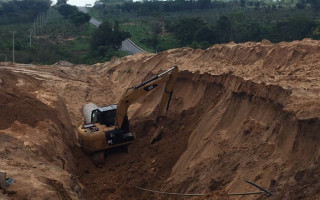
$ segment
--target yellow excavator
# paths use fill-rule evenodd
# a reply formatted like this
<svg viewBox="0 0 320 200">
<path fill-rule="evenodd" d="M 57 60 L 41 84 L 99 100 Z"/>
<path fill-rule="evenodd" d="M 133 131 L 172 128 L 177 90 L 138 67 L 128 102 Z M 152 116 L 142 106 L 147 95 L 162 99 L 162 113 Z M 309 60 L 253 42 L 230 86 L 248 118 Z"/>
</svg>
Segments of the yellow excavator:
<svg viewBox="0 0 320 200">
<path fill-rule="evenodd" d="M 164 84 L 164 89 L 160 103 L 158 107 L 158 111 L 157 115 L 163 115 L 166 109 L 168 110 L 172 95 L 173 89 L 178 73 L 178 67 L 174 66 L 166 71 L 155 76 L 148 80 L 127 89 L 122 96 L 117 104 L 100 107 L 92 103 L 87 104 L 82 108 L 85 124 L 80 126 L 78 129 L 78 138 L 80 146 L 89 153 L 93 153 L 93 160 L 96 165 L 103 163 L 104 157 L 104 150 L 117 147 L 130 145 L 135 139 L 135 135 L 131 132 L 127 113 L 129 106 L 137 100 L 159 86 Z"/>
</svg>

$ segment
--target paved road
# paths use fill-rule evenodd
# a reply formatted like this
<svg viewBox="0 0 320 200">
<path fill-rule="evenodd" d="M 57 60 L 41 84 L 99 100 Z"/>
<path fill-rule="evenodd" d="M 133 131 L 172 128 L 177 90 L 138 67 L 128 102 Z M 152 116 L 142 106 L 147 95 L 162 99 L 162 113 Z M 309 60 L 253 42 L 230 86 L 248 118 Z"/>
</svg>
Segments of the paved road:
<svg viewBox="0 0 320 200">
<path fill-rule="evenodd" d="M 78 7 L 79 11 L 86 13 L 88 13 L 88 11 L 86 7 Z"/>
<path fill-rule="evenodd" d="M 144 53 L 148 52 L 139 47 L 135 44 L 129 39 L 127 39 L 123 41 L 120 50 L 126 52 L 130 54 Z M 91 17 L 90 22 L 92 24 L 97 27 L 99 27 L 101 23 L 101 22 Z M 79 10 L 85 13 L 88 13 L 88 11 L 86 7 L 78 7 Z"/>
</svg>

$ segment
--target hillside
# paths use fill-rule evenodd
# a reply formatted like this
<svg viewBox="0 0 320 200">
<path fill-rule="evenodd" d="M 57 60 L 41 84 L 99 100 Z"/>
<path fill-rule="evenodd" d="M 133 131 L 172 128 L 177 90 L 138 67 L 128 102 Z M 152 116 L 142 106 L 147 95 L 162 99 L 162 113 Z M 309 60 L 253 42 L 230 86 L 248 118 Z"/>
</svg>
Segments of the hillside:
<svg viewBox="0 0 320 200">
<path fill-rule="evenodd" d="M 0 137 L 3 145 L 0 146 L 0 171 L 4 171 L 17 182 L 8 187 L 9 194 L 2 195 L 4 199 L 117 199 L 176 199 L 180 197 L 157 194 L 139 190 L 135 187 L 140 187 L 155 190 L 185 193 L 206 193 L 206 197 L 192 197 L 196 199 L 240 199 L 240 197 L 229 197 L 226 193 L 254 191 L 258 190 L 243 181 L 250 180 L 274 192 L 274 197 L 269 198 L 265 195 L 246 196 L 246 199 L 316 199 L 320 197 L 318 180 L 320 160 L 319 132 L 320 128 L 320 65 L 319 41 L 305 39 L 301 41 L 285 42 L 274 44 L 266 40 L 256 43 L 250 42 L 238 44 L 232 43 L 213 46 L 205 50 L 197 50 L 189 48 L 173 49 L 157 54 L 141 54 L 113 59 L 109 62 L 92 65 L 66 65 L 60 64 L 44 66 L 0 63 Z M 81 107 L 90 101 L 101 106 L 116 103 L 125 89 L 169 68 L 174 65 L 178 66 L 180 71 L 174 91 L 173 98 L 167 117 L 161 119 L 157 125 L 161 129 L 162 139 L 150 146 L 150 140 L 155 130 L 153 123 L 156 107 L 159 99 L 156 91 L 140 100 L 129 108 L 130 119 L 133 131 L 137 134 L 137 140 L 129 146 L 128 153 L 120 152 L 108 152 L 103 168 L 96 168 L 92 163 L 89 156 L 76 145 L 76 129 L 82 122 Z"/>
</svg>

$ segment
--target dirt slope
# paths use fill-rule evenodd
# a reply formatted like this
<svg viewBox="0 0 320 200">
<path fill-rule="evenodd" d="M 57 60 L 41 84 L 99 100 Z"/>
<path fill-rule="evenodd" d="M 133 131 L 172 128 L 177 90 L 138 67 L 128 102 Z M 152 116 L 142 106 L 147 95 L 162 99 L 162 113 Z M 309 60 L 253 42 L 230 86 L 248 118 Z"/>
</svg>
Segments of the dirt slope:
<svg viewBox="0 0 320 200">
<path fill-rule="evenodd" d="M 0 170 L 6 172 L 8 177 L 14 178 L 15 182 L 8 189 L 14 199 L 54 199 L 58 197 L 61 199 L 81 198 L 82 194 L 78 179 L 72 174 L 75 170 L 74 160 L 70 148 L 75 143 L 72 125 L 63 101 L 54 93 L 47 92 L 40 82 L 29 75 L 13 73 L 6 70 L 0 69 L 0 78 L 1 82 L 0 87 L 0 139 L 1 143 L 0 148 Z"/>
<path fill-rule="evenodd" d="M 0 147 L 0 169 L 18 181 L 8 188 L 17 193 L 8 195 L 14 199 L 50 198 L 54 192 L 60 199 L 177 199 L 182 197 L 161 195 L 138 190 L 135 186 L 156 190 L 185 193 L 207 193 L 205 197 L 196 197 L 192 199 L 228 199 L 226 193 L 254 191 L 258 190 L 243 181 L 250 180 L 272 191 L 275 195 L 270 199 L 320 199 L 319 169 L 320 143 L 320 64 L 320 41 L 306 40 L 273 44 L 269 42 L 215 45 L 206 50 L 195 50 L 187 48 L 175 49 L 158 54 L 140 54 L 90 66 L 36 66 L 1 64 L 0 83 L 0 136 L 4 145 Z M 80 108 L 86 103 L 93 102 L 102 105 L 116 103 L 125 89 L 169 68 L 176 64 L 180 70 L 168 116 L 158 122 L 157 127 L 161 128 L 162 139 L 154 144 L 150 145 L 150 140 L 156 128 L 153 124 L 155 109 L 159 100 L 159 91 L 154 91 L 151 95 L 142 98 L 130 107 L 129 111 L 132 128 L 137 136 L 137 141 L 130 146 L 127 154 L 120 149 L 108 152 L 105 165 L 101 168 L 94 167 L 86 154 L 75 145 L 75 127 L 82 123 Z M 26 184 L 35 187 L 43 187 L 41 191 L 34 191 L 21 186 Z M 252 195 L 245 199 L 266 199 L 266 195 Z M 66 161 L 66 170 L 61 169 L 62 161 L 57 156 Z M 229 197 L 233 199 L 244 199 L 240 197 Z"/>
</svg>

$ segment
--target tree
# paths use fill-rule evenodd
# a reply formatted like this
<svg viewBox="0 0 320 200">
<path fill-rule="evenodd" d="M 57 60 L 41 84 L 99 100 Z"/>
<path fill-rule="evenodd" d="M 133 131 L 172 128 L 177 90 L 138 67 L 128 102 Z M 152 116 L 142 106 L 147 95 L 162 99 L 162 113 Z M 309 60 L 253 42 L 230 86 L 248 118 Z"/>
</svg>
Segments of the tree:
<svg viewBox="0 0 320 200">
<path fill-rule="evenodd" d="M 225 16 L 221 16 L 216 23 L 216 27 L 215 28 L 218 42 L 221 43 L 225 43 L 230 41 L 232 32 L 232 22 L 229 18 Z"/>
<path fill-rule="evenodd" d="M 78 27 L 84 24 L 89 22 L 91 18 L 90 15 L 82 12 L 78 12 L 70 16 L 71 21 Z"/>
<path fill-rule="evenodd" d="M 279 22 L 274 26 L 272 27 L 270 35 L 270 40 L 274 42 L 287 41 L 300 40 L 306 37 L 311 37 L 313 32 L 314 31 L 316 27 L 316 23 L 315 22 L 304 17 L 294 17 L 285 21 Z"/>
<path fill-rule="evenodd" d="M 191 44 L 195 37 L 196 32 L 206 25 L 205 24 L 200 18 L 183 18 L 171 25 L 173 27 L 170 27 L 170 25 L 168 30 L 171 30 L 175 36 L 180 42 L 182 45 L 186 45 Z"/>
<path fill-rule="evenodd" d="M 200 9 L 207 9 L 211 7 L 211 0 L 198 0 L 198 4 Z"/>
<path fill-rule="evenodd" d="M 160 34 L 162 31 L 162 26 L 160 22 L 155 22 L 153 23 L 151 28 L 153 33 L 156 34 Z"/>
<path fill-rule="evenodd" d="M 210 44 L 213 44 L 215 41 L 216 35 L 215 37 L 215 32 L 210 28 L 206 26 L 202 27 L 198 30 L 196 31 L 195 36 L 195 41 L 200 42 L 206 42 Z"/>
<path fill-rule="evenodd" d="M 308 0 L 308 1 L 312 6 L 315 10 L 319 10 L 320 8 L 320 0 Z"/>
<path fill-rule="evenodd" d="M 0 3 L 1 12 L 1 16 L 3 20 L 2 23 L 12 24 L 17 23 L 23 23 L 32 22 L 37 15 L 38 14 L 42 12 L 46 12 L 50 7 L 51 2 L 49 1 L 51 0 L 16 0 L 12 1 L 4 2 Z"/>
<path fill-rule="evenodd" d="M 45 12 L 50 8 L 51 2 L 50 0 L 25 0 L 29 6 L 29 8 L 28 9 L 33 11 L 34 12 L 40 13 L 41 12 Z M 33 2 L 33 4 L 30 3 Z"/>
<path fill-rule="evenodd" d="M 245 7 L 246 5 L 246 1 L 244 0 L 240 0 L 240 5 L 241 7 Z"/>
<path fill-rule="evenodd" d="M 67 0 L 57 0 L 56 6 L 66 5 L 67 4 Z"/>
<path fill-rule="evenodd" d="M 150 46 L 155 50 L 157 51 L 158 49 L 159 41 L 159 37 L 157 35 L 153 35 L 151 38 L 145 39 L 140 42 L 142 42 L 148 46 Z"/>
<path fill-rule="evenodd" d="M 255 2 L 254 1 L 254 5 L 256 9 L 259 9 L 261 4 L 261 2 L 259 1 Z"/>
<path fill-rule="evenodd" d="M 4 3 L 3 2 L 2 6 L 5 13 L 11 13 L 15 12 L 16 8 L 15 2 L 11 1 L 8 2 Z"/>
<path fill-rule="evenodd" d="M 117 23 L 116 23 L 114 27 L 108 22 L 103 22 L 95 31 L 92 37 L 91 42 L 91 48 L 93 52 L 97 52 L 99 49 L 99 55 L 100 53 L 110 49 L 116 50 L 119 49 L 123 40 L 124 40 L 131 35 L 130 34 L 126 32 L 122 32 L 119 27 Z"/>
<path fill-rule="evenodd" d="M 68 18 L 73 15 L 77 13 L 78 12 L 79 12 L 76 6 L 72 6 L 68 4 L 63 4 L 65 5 L 60 5 L 58 8 L 58 12 L 67 19 Z"/>
<path fill-rule="evenodd" d="M 303 3 L 301 2 L 297 2 L 299 3 L 296 3 L 296 7 L 299 9 L 303 9 L 307 6 Z"/>
</svg>

